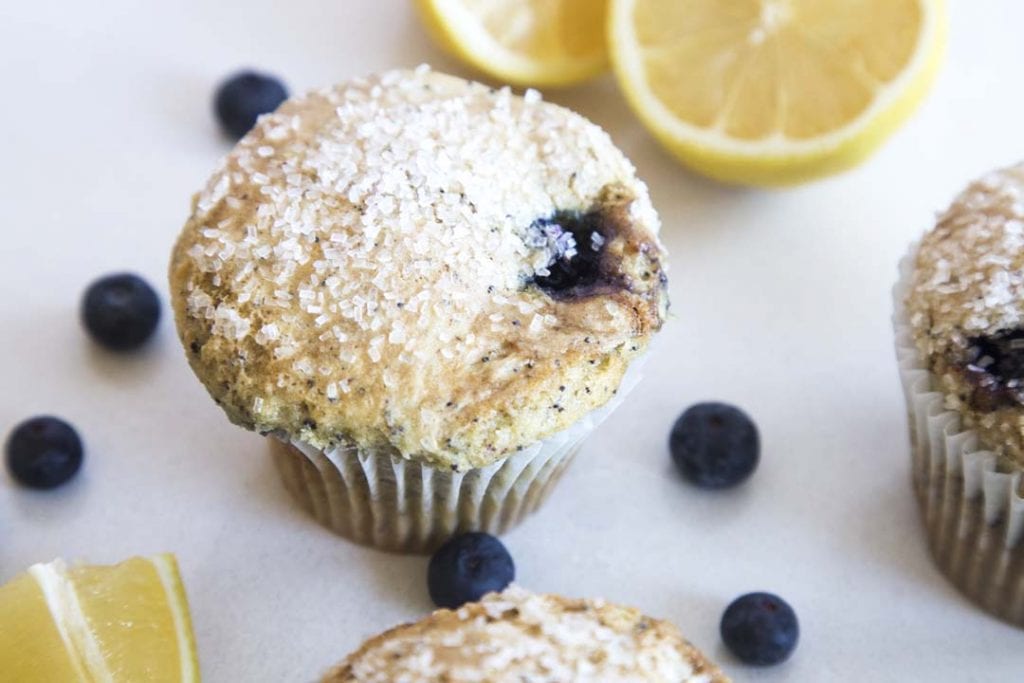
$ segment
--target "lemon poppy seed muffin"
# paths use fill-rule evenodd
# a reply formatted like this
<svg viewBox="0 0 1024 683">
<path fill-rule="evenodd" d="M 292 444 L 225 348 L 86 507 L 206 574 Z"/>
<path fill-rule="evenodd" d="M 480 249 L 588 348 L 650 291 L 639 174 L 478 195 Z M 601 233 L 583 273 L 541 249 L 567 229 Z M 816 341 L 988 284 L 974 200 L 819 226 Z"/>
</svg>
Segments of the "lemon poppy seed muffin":
<svg viewBox="0 0 1024 683">
<path fill-rule="evenodd" d="M 928 525 L 932 550 L 941 568 L 963 591 L 991 612 L 1024 627 L 1024 473 L 1024 165 L 989 174 L 963 191 L 922 240 L 906 264 L 903 283 L 897 290 L 897 329 L 902 370 L 908 401 L 915 459 L 914 482 Z"/>
<path fill-rule="evenodd" d="M 194 200 L 193 211 L 173 252 L 170 274 L 178 330 L 193 369 L 233 422 L 280 438 L 275 453 L 288 485 L 320 519 L 345 535 L 389 548 L 434 543 L 446 532 L 486 524 L 459 493 L 488 498 L 490 525 L 506 526 L 533 506 L 619 389 L 627 370 L 665 320 L 667 304 L 664 254 L 657 237 L 659 220 L 631 164 L 599 128 L 566 109 L 545 103 L 535 91 L 521 97 L 421 68 L 356 80 L 287 101 L 243 138 Z M 449 516 L 440 530 L 402 510 L 434 505 L 419 517 Z M 517 495 L 514 511 L 500 507 L 509 490 Z M 557 453 L 543 446 L 555 437 Z"/>
<path fill-rule="evenodd" d="M 643 616 L 638 610 L 595 600 L 570 599 L 554 595 L 540 595 L 512 586 L 502 593 L 488 595 L 480 602 L 466 605 L 456 611 L 440 610 L 419 622 L 398 627 L 371 639 L 322 680 L 326 683 L 426 683 L 437 681 L 452 683 L 568 683 L 728 683 L 728 679 L 669 623 Z"/>
</svg>

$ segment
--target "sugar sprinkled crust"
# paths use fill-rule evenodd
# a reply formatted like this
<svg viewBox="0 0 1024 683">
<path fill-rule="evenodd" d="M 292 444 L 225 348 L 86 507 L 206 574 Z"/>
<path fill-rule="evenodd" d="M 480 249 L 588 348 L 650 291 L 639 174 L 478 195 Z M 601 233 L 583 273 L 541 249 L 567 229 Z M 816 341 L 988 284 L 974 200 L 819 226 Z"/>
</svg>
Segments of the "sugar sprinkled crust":
<svg viewBox="0 0 1024 683">
<path fill-rule="evenodd" d="M 570 599 L 552 595 L 537 595 L 514 586 L 499 594 L 491 594 L 478 603 L 467 605 L 456 611 L 439 610 L 422 621 L 392 629 L 370 640 L 323 679 L 325 683 L 425 683 L 444 680 L 450 683 L 565 683 L 569 681 L 580 683 L 728 683 L 726 676 L 680 635 L 673 625 L 646 617 L 634 609 L 607 604 L 603 601 Z"/>
<path fill-rule="evenodd" d="M 968 186 L 939 219 L 936 227 L 923 238 L 916 255 L 911 287 L 907 295 L 906 304 L 917 347 L 941 385 L 948 407 L 961 413 L 966 425 L 979 431 L 985 446 L 1001 455 L 1003 465 L 1024 466 L 1024 389 L 1021 385 L 1018 352 L 1024 352 L 1024 274 L 1024 164 L 990 174 Z"/>
<path fill-rule="evenodd" d="M 194 201 L 193 211 L 174 250 L 170 278 L 178 328 L 194 370 L 233 421 L 258 431 L 276 431 L 321 448 L 351 442 L 458 469 L 484 465 L 567 426 L 614 394 L 627 366 L 663 322 L 667 305 L 658 219 L 632 166 L 596 125 L 529 92 L 523 98 L 420 68 L 353 81 L 288 101 L 276 113 L 263 118 L 226 159 Z M 547 274 L 554 260 L 587 248 L 614 262 L 618 286 L 569 300 L 551 296 L 530 282 Z M 541 221 L 559 212 L 598 212 L 612 229 L 583 245 L 543 230 Z"/>
</svg>

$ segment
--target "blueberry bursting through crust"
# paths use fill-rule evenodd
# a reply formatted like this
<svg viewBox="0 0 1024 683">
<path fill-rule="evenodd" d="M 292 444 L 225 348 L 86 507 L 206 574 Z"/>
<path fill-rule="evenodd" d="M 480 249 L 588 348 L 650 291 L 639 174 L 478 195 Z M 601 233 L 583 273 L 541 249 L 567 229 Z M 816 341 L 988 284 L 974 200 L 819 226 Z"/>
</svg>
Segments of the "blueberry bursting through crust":
<svg viewBox="0 0 1024 683">
<path fill-rule="evenodd" d="M 535 220 L 528 230 L 526 241 L 529 247 L 545 250 L 551 255 L 547 266 L 533 275 L 525 284 L 535 286 L 557 301 L 568 302 L 633 290 L 633 283 L 622 267 L 623 242 L 626 251 L 633 250 L 648 253 L 653 261 L 658 260 L 650 253 L 651 246 L 633 224 L 628 212 L 633 199 L 609 187 L 592 207 L 585 211 L 556 211 L 553 215 Z M 658 271 L 659 285 L 663 288 L 667 283 L 663 272 Z M 654 273 L 649 271 L 639 276 L 645 279 L 652 277 Z M 618 241 L 619 248 L 612 247 Z"/>
<path fill-rule="evenodd" d="M 964 375 L 973 389 L 969 400 L 975 409 L 982 412 L 990 412 L 1001 408 L 1024 405 L 1024 329 L 1003 330 L 992 335 L 975 337 L 968 340 L 964 370 Z"/>
<path fill-rule="evenodd" d="M 547 269 L 547 275 L 542 272 L 534 276 L 532 283 L 556 300 L 573 300 L 615 292 L 626 288 L 626 281 L 608 255 L 604 247 L 614 236 L 601 210 L 595 209 L 585 213 L 561 211 L 548 218 L 538 219 L 531 227 L 531 246 L 550 248 L 553 258 Z"/>
</svg>

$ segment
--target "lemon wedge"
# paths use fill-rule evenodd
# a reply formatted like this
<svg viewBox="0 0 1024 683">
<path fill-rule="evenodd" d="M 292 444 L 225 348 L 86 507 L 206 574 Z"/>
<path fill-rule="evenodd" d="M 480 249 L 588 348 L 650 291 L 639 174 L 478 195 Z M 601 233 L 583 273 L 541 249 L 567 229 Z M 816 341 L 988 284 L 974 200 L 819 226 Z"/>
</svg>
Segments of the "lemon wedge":
<svg viewBox="0 0 1024 683">
<path fill-rule="evenodd" d="M 935 78 L 946 45 L 947 25 L 946 0 L 610 0 L 608 27 L 612 61 L 618 80 L 632 107 L 655 136 L 689 168 L 726 182 L 757 185 L 787 185 L 831 174 L 852 167 L 866 158 L 913 112 Z"/>
<path fill-rule="evenodd" d="M 186 598 L 175 560 L 169 553 L 143 558 L 133 558 L 115 566 L 68 566 L 61 560 L 33 566 L 0 589 L 0 678 L 21 683 L 126 683 L 199 682 L 200 676 Z"/>
<path fill-rule="evenodd" d="M 494 78 L 522 86 L 563 86 L 586 80 L 604 71 L 608 63 L 605 26 L 607 0 L 417 0 L 417 4 L 428 30 L 441 45 L 455 55 Z"/>
</svg>

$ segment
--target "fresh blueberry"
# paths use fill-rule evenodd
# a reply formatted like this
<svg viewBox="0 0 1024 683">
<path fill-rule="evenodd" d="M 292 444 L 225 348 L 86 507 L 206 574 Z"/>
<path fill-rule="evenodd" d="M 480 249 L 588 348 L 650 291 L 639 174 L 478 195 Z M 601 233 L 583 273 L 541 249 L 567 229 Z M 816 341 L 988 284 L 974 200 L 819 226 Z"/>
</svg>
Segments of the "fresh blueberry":
<svg viewBox="0 0 1024 683">
<path fill-rule="evenodd" d="M 696 485 L 704 488 L 717 489 L 735 486 L 749 477 L 758 465 L 760 448 L 758 431 L 752 420 L 741 410 L 728 404 L 710 402 L 697 404 L 687 409 L 675 422 L 670 435 L 669 443 L 672 459 L 684 477 Z"/>
<path fill-rule="evenodd" d="M 515 578 L 515 570 L 512 558 L 502 543 L 489 533 L 473 532 L 455 536 L 445 543 L 432 557 L 428 569 L 428 589 L 433 602 L 439 607 L 455 609 L 468 602 L 475 602 L 488 593 L 504 590 Z"/>
<path fill-rule="evenodd" d="M 80 469 L 83 458 L 83 446 L 77 433 L 71 425 L 56 417 L 42 416 L 29 419 L 19 424 L 8 437 L 5 450 L 7 467 L 13 478 L 24 486 L 37 489 L 52 489 L 70 480 Z"/>
<path fill-rule="evenodd" d="M 791 606 L 778 596 L 769 593 L 757 592 L 739 597 L 728 606 L 721 619 L 720 628 L 721 637 L 728 648 L 744 663 L 761 666 L 781 663 L 790 657 L 797 645 L 799 637 L 799 627 L 797 617 Z"/>
<path fill-rule="evenodd" d="M 83 299 L 81 313 L 83 322 L 90 335 L 101 345 L 116 352 L 137 349 L 151 337 L 157 326 L 160 316 L 160 300 L 151 286 L 138 276 L 126 272 L 106 276 L 92 283 L 87 289 Z"/>
<path fill-rule="evenodd" d="M 219 122 L 226 133 L 237 139 L 245 135 L 255 124 L 259 116 L 274 111 L 288 96 L 287 89 L 280 80 L 271 75 L 252 71 L 242 71 L 230 77 L 221 84 L 216 92 L 214 105 Z"/>
</svg>

